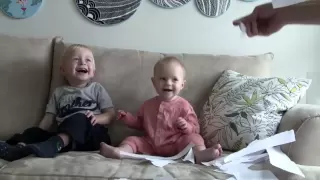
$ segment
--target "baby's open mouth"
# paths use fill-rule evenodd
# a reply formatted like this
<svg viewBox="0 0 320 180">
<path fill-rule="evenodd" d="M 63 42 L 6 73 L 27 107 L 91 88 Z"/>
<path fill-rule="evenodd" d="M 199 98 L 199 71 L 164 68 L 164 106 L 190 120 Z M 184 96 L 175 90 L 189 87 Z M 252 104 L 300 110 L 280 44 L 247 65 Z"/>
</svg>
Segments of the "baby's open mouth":
<svg viewBox="0 0 320 180">
<path fill-rule="evenodd" d="M 172 92 L 174 90 L 170 89 L 163 89 L 164 92 Z"/>
<path fill-rule="evenodd" d="M 88 70 L 84 68 L 80 68 L 76 70 L 78 73 L 88 73 Z"/>
</svg>

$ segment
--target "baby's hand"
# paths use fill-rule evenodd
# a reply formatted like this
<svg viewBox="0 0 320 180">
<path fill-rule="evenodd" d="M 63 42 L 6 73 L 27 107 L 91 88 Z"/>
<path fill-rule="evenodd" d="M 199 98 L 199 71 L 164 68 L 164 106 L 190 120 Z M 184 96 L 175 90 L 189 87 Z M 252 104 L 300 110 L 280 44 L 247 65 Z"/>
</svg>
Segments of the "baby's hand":
<svg viewBox="0 0 320 180">
<path fill-rule="evenodd" d="M 91 111 L 87 111 L 85 115 L 88 117 L 86 118 L 89 118 L 91 122 L 91 123 L 93 126 L 98 123 L 97 119 L 93 112 Z"/>
<path fill-rule="evenodd" d="M 117 120 L 120 120 L 126 116 L 128 114 L 126 112 L 122 110 L 118 110 L 117 116 Z"/>
<path fill-rule="evenodd" d="M 181 131 L 186 134 L 189 134 L 187 133 L 191 132 L 191 127 L 188 123 L 184 118 L 179 117 L 176 124 L 177 129 Z"/>
</svg>

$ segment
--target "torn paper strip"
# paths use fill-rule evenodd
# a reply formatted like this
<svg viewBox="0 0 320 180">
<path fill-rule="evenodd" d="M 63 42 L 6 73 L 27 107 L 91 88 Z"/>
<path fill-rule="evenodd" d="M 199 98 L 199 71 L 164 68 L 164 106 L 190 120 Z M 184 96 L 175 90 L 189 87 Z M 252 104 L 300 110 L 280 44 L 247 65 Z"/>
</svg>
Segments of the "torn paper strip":
<svg viewBox="0 0 320 180">
<path fill-rule="evenodd" d="M 274 166 L 284 170 L 285 171 L 295 174 L 300 175 L 300 176 L 305 178 L 305 176 L 300 169 L 294 162 L 290 160 L 288 156 L 281 151 L 280 147 L 272 147 L 267 149 L 268 155 L 269 155 L 270 163 Z"/>
<path fill-rule="evenodd" d="M 225 163 L 230 162 L 237 159 L 250 154 L 255 153 L 262 150 L 266 150 L 268 148 L 285 144 L 290 143 L 295 141 L 295 135 L 293 130 L 289 131 L 286 131 L 275 135 L 264 139 L 262 140 L 257 140 L 252 143 L 247 147 L 224 158 L 224 161 Z"/>
<path fill-rule="evenodd" d="M 181 152 L 174 156 L 170 157 L 152 156 L 148 155 L 136 154 L 120 151 L 120 155 L 125 158 L 132 159 L 137 159 L 150 161 L 152 164 L 158 167 L 162 167 L 166 165 L 171 163 L 175 163 L 176 160 L 183 159 L 181 158 L 185 156 L 187 157 L 187 159 L 185 158 L 186 161 L 194 162 L 194 159 L 192 159 L 193 155 L 192 148 L 194 146 L 193 144 L 189 144 L 188 146 L 184 148 Z M 187 154 L 189 156 L 186 156 Z"/>
</svg>

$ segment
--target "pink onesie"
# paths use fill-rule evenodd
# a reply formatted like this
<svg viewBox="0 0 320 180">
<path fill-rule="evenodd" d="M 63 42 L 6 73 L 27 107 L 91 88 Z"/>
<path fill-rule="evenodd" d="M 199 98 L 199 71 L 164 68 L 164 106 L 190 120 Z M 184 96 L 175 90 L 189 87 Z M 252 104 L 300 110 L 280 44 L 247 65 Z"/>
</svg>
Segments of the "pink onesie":
<svg viewBox="0 0 320 180">
<path fill-rule="evenodd" d="M 145 154 L 163 156 L 171 156 L 176 154 L 186 147 L 190 143 L 197 145 L 204 145 L 204 141 L 199 132 L 199 126 L 197 116 L 189 102 L 181 97 L 178 97 L 171 101 L 163 101 L 157 96 L 146 101 L 140 109 L 136 117 L 135 117 L 129 113 L 122 119 L 129 127 L 144 131 L 146 135 L 142 137 L 132 136 L 125 139 L 121 144 L 126 144 L 132 147 L 134 153 L 138 153 Z M 185 134 L 176 128 L 176 122 L 180 116 L 183 118 L 192 126 L 192 132 Z"/>
</svg>

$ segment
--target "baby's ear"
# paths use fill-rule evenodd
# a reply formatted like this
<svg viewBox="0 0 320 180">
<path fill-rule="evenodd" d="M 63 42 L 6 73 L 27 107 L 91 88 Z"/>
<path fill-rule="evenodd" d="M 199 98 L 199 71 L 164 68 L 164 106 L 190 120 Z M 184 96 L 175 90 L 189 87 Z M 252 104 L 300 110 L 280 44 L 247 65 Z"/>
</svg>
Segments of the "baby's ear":
<svg viewBox="0 0 320 180">
<path fill-rule="evenodd" d="M 184 88 L 186 84 L 186 80 L 183 80 L 182 87 L 183 88 Z"/>
<path fill-rule="evenodd" d="M 60 73 L 64 75 L 65 73 L 65 71 L 61 65 L 60 67 Z"/>
</svg>

